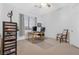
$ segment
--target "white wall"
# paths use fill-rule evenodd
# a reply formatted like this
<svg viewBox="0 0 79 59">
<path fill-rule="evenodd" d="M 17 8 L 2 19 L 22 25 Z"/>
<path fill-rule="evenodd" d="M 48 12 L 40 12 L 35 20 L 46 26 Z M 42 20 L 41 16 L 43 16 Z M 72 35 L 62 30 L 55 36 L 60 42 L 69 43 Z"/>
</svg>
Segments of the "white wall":
<svg viewBox="0 0 79 59">
<path fill-rule="evenodd" d="M 8 12 L 10 12 L 11 10 L 13 10 L 13 17 L 12 17 L 13 22 L 17 22 L 19 26 L 19 14 L 20 14 L 20 11 L 13 7 L 7 4 L 2 4 L 2 11 L 1 11 L 2 12 L 1 15 L 2 17 L 1 17 L 2 19 L 0 20 L 0 24 L 1 25 L 0 28 L 2 29 L 2 23 L 3 21 L 10 21 L 10 19 L 7 17 Z M 20 40 L 20 38 L 18 37 L 19 39 L 18 40 Z M 2 31 L 0 31 L 2 33 Z M 19 36 L 19 35 L 18 35 Z"/>
<path fill-rule="evenodd" d="M 71 14 L 70 20 L 70 24 L 69 24 L 71 27 L 72 33 L 71 31 L 71 35 L 70 39 L 71 37 L 70 41 L 71 39 L 70 43 L 76 45 L 78 48 L 79 46 L 79 4 L 75 6 L 73 6 L 75 7 L 71 9 L 73 10 L 69 12 L 73 12 Z"/>
<path fill-rule="evenodd" d="M 20 9 L 15 7 L 15 6 L 5 3 L 1 5 L 3 6 L 2 9 L 2 14 L 1 12 L 2 16 L 1 14 L 2 18 L 1 25 L 2 23 L 2 21 L 7 21 L 11 20 L 7 17 L 7 13 L 11 11 L 12 10 L 13 11 L 13 15 L 12 20 L 13 22 L 17 22 L 19 28 L 19 23 L 20 19 L 19 21 L 19 15 L 20 13 L 25 14 L 28 18 L 29 14 L 28 14 L 24 11 Z M 17 33 L 18 35 L 18 40 L 20 40 L 24 38 L 26 36 L 20 37 L 19 36 L 19 32 Z M 2 30 L 2 25 L 1 28 Z M 1 30 L 0 32 L 2 32 Z M 32 15 L 31 14 L 31 16 L 32 16 Z M 33 16 L 34 16 L 34 15 L 33 14 Z"/>
<path fill-rule="evenodd" d="M 44 11 L 44 14 L 46 12 L 46 14 L 41 15 L 38 15 L 38 22 L 42 22 L 44 24 L 42 25 L 46 27 L 46 37 L 48 37 L 55 38 L 57 33 L 59 33 L 63 31 L 63 29 L 67 29 L 65 28 L 69 29 L 70 35 L 70 43 L 76 45 L 78 48 L 79 46 L 79 38 L 78 40 L 79 36 L 78 37 L 79 33 L 79 25 L 78 27 L 79 23 L 78 24 L 79 20 L 79 4 L 68 4 L 67 7 L 65 3 L 65 6 L 62 7 L 61 6 L 63 5 L 61 4 L 60 6 L 61 8 L 55 9 L 56 10 L 51 10 L 51 11 L 48 9 L 45 10 L 45 8 L 43 11 L 42 10 L 41 8 L 40 14 L 41 14 L 41 10 L 42 12 Z M 18 23 L 19 19 L 19 15 L 17 14 L 22 13 L 23 13 L 27 15 L 32 15 L 30 16 L 34 15 L 32 16 L 37 16 L 37 14 L 25 13 L 26 10 L 24 10 L 24 11 L 17 8 L 14 7 L 16 6 L 11 6 L 7 4 L 3 4 L 2 16 L 2 20 L 8 20 L 10 19 L 6 16 L 9 11 L 12 10 L 13 10 L 14 14 L 13 17 L 13 21 L 17 22 Z M 51 12 L 46 11 L 49 10 Z"/>
<path fill-rule="evenodd" d="M 2 25 L 2 9 L 3 7 L 1 3 L 0 6 L 0 36 L 2 33 L 2 27 L 1 29 Z"/>
<path fill-rule="evenodd" d="M 70 44 L 72 44 L 78 47 L 79 47 L 79 4 L 71 4 L 73 5 L 66 6 L 53 11 L 53 12 L 47 14 L 42 16 L 38 19 L 42 20 L 39 22 L 43 22 L 43 23 L 46 27 L 47 31 L 46 29 L 46 36 L 49 37 L 55 38 L 56 37 L 56 33 L 60 33 L 64 30 L 62 29 L 69 29 L 70 35 Z"/>
<path fill-rule="evenodd" d="M 61 33 L 63 30 L 64 29 L 68 27 L 67 25 L 66 27 L 67 23 L 67 15 L 65 14 L 66 10 L 62 8 L 61 10 L 56 10 L 52 12 L 45 15 L 39 17 L 41 23 L 42 21 L 43 24 L 46 28 L 46 37 L 48 37 L 55 38 L 57 33 Z"/>
</svg>

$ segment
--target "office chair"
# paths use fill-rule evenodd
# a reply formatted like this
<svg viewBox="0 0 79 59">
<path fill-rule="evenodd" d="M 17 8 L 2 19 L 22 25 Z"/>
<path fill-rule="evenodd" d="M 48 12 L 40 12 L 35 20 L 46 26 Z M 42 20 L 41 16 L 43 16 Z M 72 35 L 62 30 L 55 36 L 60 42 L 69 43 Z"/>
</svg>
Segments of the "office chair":
<svg viewBox="0 0 79 59">
<path fill-rule="evenodd" d="M 37 31 L 37 26 L 33 26 L 32 30 L 35 31 Z"/>
</svg>

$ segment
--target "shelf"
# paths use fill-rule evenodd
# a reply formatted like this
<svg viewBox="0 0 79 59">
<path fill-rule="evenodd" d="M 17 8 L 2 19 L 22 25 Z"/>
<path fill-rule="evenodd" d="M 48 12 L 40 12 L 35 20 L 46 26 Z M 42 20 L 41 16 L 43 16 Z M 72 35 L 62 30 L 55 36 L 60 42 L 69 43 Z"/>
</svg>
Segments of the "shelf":
<svg viewBox="0 0 79 59">
<path fill-rule="evenodd" d="M 10 30 L 12 31 L 9 30 L 3 30 L 6 32 L 17 32 L 15 31 Z"/>
<path fill-rule="evenodd" d="M 16 36 L 14 35 L 5 35 L 5 37 L 12 36 Z"/>
<path fill-rule="evenodd" d="M 14 53 L 15 55 L 15 51 L 11 52 L 5 55 L 10 55 Z"/>
<path fill-rule="evenodd" d="M 15 46 L 10 48 L 4 50 L 4 51 L 8 51 L 16 48 Z"/>
<path fill-rule="evenodd" d="M 17 23 L 15 22 L 3 22 L 3 35 L 2 46 L 3 44 L 2 51 L 3 56 L 4 55 L 8 55 L 15 54 L 16 56 L 17 52 Z M 11 51 L 14 50 L 16 51 Z"/>
<path fill-rule="evenodd" d="M 15 41 L 15 39 L 10 39 L 8 40 L 3 40 L 6 42 L 10 42 L 8 41 L 12 42 L 10 41 Z"/>
<path fill-rule="evenodd" d="M 14 53 L 15 55 L 15 51 L 11 51 L 13 52 L 5 53 L 5 55 L 10 55 Z"/>
<path fill-rule="evenodd" d="M 15 47 L 15 45 L 10 45 L 12 46 L 3 47 L 6 48 Z"/>
<path fill-rule="evenodd" d="M 15 44 L 17 42 L 11 42 L 6 44 L 5 45 Z"/>
</svg>

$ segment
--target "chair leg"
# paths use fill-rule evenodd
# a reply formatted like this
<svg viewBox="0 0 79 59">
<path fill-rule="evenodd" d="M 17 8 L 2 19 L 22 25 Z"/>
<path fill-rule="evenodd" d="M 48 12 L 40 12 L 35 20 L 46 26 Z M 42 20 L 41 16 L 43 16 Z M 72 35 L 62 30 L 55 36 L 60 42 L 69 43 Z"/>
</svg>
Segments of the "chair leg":
<svg viewBox="0 0 79 59">
<path fill-rule="evenodd" d="M 63 42 L 63 38 L 60 38 L 60 43 Z"/>
<path fill-rule="evenodd" d="M 67 43 L 67 39 L 65 39 L 66 44 Z"/>
<path fill-rule="evenodd" d="M 62 40 L 60 37 L 60 44 Z"/>
<path fill-rule="evenodd" d="M 58 40 L 58 37 L 56 37 L 56 40 Z"/>
<path fill-rule="evenodd" d="M 44 36 L 43 35 L 41 39 L 44 40 Z"/>
</svg>

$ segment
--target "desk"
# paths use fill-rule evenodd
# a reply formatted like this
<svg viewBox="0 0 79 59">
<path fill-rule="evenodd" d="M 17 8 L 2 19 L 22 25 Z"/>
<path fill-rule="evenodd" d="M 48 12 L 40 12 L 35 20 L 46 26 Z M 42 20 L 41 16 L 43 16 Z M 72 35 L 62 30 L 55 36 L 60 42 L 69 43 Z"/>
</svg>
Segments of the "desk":
<svg viewBox="0 0 79 59">
<path fill-rule="evenodd" d="M 32 35 L 32 40 L 35 40 L 36 38 L 40 38 L 40 40 L 43 40 L 44 38 L 44 32 L 28 32 L 28 40 L 30 35 L 31 37 Z"/>
</svg>

